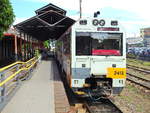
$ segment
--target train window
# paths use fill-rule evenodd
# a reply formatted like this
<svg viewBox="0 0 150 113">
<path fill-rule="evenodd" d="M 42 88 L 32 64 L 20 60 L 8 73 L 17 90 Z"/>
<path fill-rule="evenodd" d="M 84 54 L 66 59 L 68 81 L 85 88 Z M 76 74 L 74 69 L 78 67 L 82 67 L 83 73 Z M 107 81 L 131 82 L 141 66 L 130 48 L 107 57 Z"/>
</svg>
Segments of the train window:
<svg viewBox="0 0 150 113">
<path fill-rule="evenodd" d="M 76 36 L 76 55 L 91 55 L 91 38 L 89 33 L 77 33 Z"/>
<path fill-rule="evenodd" d="M 76 55 L 85 55 L 102 56 L 121 56 L 122 54 L 122 44 L 123 46 L 122 41 L 122 34 L 118 33 L 85 33 L 79 32 L 81 33 L 76 33 Z"/>
<path fill-rule="evenodd" d="M 91 33 L 92 43 L 92 55 L 96 55 L 107 56 L 121 56 L 122 54 L 122 34 L 114 33 Z"/>
</svg>

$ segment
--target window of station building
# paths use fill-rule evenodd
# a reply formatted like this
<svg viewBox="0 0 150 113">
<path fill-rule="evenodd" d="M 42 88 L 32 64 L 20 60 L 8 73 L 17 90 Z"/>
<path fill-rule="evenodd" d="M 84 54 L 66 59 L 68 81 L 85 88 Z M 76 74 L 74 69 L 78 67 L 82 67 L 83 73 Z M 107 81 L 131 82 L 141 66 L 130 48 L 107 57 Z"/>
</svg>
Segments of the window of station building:
<svg viewBox="0 0 150 113">
<path fill-rule="evenodd" d="M 80 33 L 76 33 L 76 55 L 84 55 L 101 56 L 120 56 L 123 54 L 122 50 L 123 52 L 123 43 L 122 34 L 116 33 L 88 33 L 78 32 Z"/>
</svg>

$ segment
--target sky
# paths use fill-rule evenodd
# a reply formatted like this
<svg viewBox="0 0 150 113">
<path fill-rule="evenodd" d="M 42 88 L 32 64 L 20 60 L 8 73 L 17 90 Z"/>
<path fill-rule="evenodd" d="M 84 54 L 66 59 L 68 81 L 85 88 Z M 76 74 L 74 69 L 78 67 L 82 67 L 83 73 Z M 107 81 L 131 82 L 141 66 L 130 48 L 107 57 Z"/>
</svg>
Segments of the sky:
<svg viewBox="0 0 150 113">
<path fill-rule="evenodd" d="M 149 13 L 150 9 L 149 4 L 149 0 L 82 0 L 82 11 L 83 17 L 93 17 L 94 12 L 99 11 L 100 11 L 101 14 L 100 14 L 99 18 L 110 18 L 118 20 L 124 27 L 126 31 L 128 37 L 139 36 L 140 34 L 140 28 L 150 27 L 150 15 Z M 13 7 L 16 18 L 14 24 L 14 25 L 31 17 L 36 15 L 35 14 L 34 11 L 48 4 L 49 3 L 51 3 L 66 10 L 67 12 L 67 16 L 68 16 L 76 20 L 79 18 L 79 0 L 10 0 L 11 3 Z"/>
</svg>

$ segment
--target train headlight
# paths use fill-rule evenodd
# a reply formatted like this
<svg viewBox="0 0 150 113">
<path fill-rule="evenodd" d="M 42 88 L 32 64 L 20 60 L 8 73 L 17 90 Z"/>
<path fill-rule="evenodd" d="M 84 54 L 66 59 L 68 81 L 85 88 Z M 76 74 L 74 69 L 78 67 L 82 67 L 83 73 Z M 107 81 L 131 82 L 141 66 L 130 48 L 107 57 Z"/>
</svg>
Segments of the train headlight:
<svg viewBox="0 0 150 113">
<path fill-rule="evenodd" d="M 118 25 L 118 21 L 114 20 L 116 21 L 111 21 L 111 25 L 113 26 L 117 26 Z"/>
<path fill-rule="evenodd" d="M 92 23 L 93 23 L 94 26 L 97 26 L 99 23 L 100 22 L 96 19 L 94 19 Z"/>
<path fill-rule="evenodd" d="M 104 26 L 105 24 L 105 19 L 104 21 L 103 19 L 99 21 L 100 26 Z"/>
</svg>

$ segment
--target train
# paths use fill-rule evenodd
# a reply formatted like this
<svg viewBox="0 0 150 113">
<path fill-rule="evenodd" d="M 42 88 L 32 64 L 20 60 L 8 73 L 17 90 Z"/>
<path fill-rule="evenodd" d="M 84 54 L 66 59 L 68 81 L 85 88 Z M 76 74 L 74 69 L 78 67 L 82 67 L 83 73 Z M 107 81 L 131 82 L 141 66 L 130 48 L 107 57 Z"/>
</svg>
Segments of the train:
<svg viewBox="0 0 150 113">
<path fill-rule="evenodd" d="M 74 93 L 80 96 L 100 96 L 100 97 L 104 96 L 106 97 L 120 94 L 125 86 L 126 76 L 126 35 L 125 31 L 123 27 L 117 20 L 101 18 L 81 18 L 72 25 L 57 41 L 55 45 L 56 47 L 56 58 L 61 66 L 61 70 L 65 72 L 65 76 L 67 83 Z"/>
</svg>

